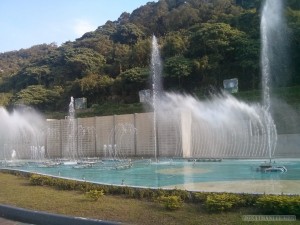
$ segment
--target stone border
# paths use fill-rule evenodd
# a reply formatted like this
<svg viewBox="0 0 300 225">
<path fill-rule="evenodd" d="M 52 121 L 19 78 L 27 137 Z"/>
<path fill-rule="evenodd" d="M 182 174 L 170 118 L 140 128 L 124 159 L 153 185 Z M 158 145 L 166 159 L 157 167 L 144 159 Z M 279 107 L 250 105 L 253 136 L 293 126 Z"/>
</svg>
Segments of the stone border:
<svg viewBox="0 0 300 225">
<path fill-rule="evenodd" d="M 94 219 L 90 219 L 81 217 L 72 217 L 63 215 L 55 214 L 48 213 L 39 211 L 34 211 L 16 207 L 0 204 L 0 217 L 11 220 L 26 223 L 38 225 L 64 225 L 68 224 L 77 225 L 119 225 L 122 223 L 118 222 L 113 222 Z"/>
</svg>

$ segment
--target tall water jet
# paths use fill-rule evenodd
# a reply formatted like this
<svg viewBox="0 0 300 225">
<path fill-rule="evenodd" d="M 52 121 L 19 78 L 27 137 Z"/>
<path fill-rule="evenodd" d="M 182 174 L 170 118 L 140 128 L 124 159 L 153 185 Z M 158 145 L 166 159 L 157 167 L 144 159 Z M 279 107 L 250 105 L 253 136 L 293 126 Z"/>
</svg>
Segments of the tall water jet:
<svg viewBox="0 0 300 225">
<path fill-rule="evenodd" d="M 156 114 L 158 97 L 161 95 L 162 89 L 162 80 L 161 76 L 162 70 L 162 65 L 161 60 L 158 43 L 157 44 L 157 39 L 153 34 L 152 41 L 151 64 L 152 85 L 152 96 L 153 116 L 153 122 L 154 142 L 154 155 L 155 161 L 157 158 L 158 151 L 157 144 L 157 133 L 156 126 L 157 128 L 156 119 Z"/>
<path fill-rule="evenodd" d="M 77 131 L 75 115 L 75 110 L 74 99 L 71 95 L 69 106 L 68 119 L 68 131 L 67 129 L 68 140 L 66 152 L 67 152 L 67 157 L 71 159 L 72 160 L 74 160 L 78 158 L 77 145 Z"/>
<path fill-rule="evenodd" d="M 277 138 L 277 134 L 276 129 L 271 127 L 275 126 L 271 114 L 271 101 L 270 94 L 271 90 L 271 85 L 277 82 L 279 75 L 275 72 L 283 72 L 276 68 L 279 64 L 283 69 L 285 65 L 284 61 L 285 57 L 283 46 L 285 46 L 285 41 L 284 37 L 285 29 L 285 25 L 283 17 L 283 4 L 282 0 L 266 0 L 263 6 L 261 20 L 261 39 L 262 43 L 261 52 L 262 83 L 263 97 L 263 105 L 268 115 L 267 118 L 267 129 L 269 158 L 272 159 L 272 153 L 276 147 Z"/>
</svg>

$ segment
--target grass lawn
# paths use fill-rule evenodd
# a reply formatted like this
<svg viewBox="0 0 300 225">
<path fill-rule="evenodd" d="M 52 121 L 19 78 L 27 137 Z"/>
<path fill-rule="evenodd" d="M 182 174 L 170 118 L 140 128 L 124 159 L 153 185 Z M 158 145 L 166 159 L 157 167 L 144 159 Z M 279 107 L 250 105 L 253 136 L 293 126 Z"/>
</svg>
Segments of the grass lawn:
<svg viewBox="0 0 300 225">
<path fill-rule="evenodd" d="M 236 225 L 245 224 L 300 224 L 299 220 L 292 222 L 246 222 L 242 221 L 242 215 L 253 215 L 260 214 L 254 208 L 240 209 L 236 212 L 218 213 L 212 214 L 207 212 L 201 205 L 191 204 L 185 203 L 181 209 L 174 211 L 169 211 L 159 204 L 155 202 L 143 200 L 132 199 L 122 196 L 116 196 L 106 195 L 102 197 L 97 201 L 92 201 L 86 198 L 82 192 L 57 190 L 53 187 L 31 186 L 28 179 L 10 174 L 0 173 L 0 203 L 28 209 L 36 210 L 68 215 L 122 222 L 129 224 L 149 225 L 156 224 L 178 224 L 182 225 L 191 224 L 215 225 L 220 224 Z"/>
</svg>

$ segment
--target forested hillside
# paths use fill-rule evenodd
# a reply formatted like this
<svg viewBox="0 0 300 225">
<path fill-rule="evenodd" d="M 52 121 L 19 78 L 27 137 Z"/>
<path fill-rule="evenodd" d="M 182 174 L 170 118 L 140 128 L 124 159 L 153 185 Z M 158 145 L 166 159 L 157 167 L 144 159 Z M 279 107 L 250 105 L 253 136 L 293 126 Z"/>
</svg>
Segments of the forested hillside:
<svg viewBox="0 0 300 225">
<path fill-rule="evenodd" d="M 58 47 L 54 44 L 42 44 L 33 47 L 0 54 L 0 105 L 9 106 L 16 104 L 25 104 L 30 105 L 42 111 L 55 111 L 64 109 L 68 104 L 70 96 L 79 97 L 87 97 L 89 106 L 106 102 L 131 103 L 138 102 L 138 90 L 149 88 L 151 40 L 153 33 L 158 37 L 164 66 L 163 72 L 165 89 L 200 94 L 204 94 L 213 89 L 218 89 L 222 87 L 224 79 L 233 78 L 239 78 L 239 89 L 243 91 L 260 89 L 260 9 L 262 0 L 161 0 L 157 2 L 150 2 L 130 13 L 124 13 L 115 21 L 108 21 L 94 31 L 85 34 L 74 42 L 67 42 Z M 300 2 L 296 0 L 287 0 L 285 12 L 288 26 L 286 32 L 288 39 L 290 62 L 300 62 Z M 281 86 L 291 86 L 300 85 L 300 63 L 290 63 L 284 83 L 274 81 L 274 85 Z"/>
</svg>

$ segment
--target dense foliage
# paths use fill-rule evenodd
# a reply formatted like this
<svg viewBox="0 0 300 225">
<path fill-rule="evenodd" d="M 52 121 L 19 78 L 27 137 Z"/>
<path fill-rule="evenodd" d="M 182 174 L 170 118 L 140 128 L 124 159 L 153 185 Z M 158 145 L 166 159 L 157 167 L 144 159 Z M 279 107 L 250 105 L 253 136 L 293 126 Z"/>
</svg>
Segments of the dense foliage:
<svg viewBox="0 0 300 225">
<path fill-rule="evenodd" d="M 273 195 L 266 195 L 259 197 L 256 203 L 257 207 L 259 207 L 265 213 L 279 215 L 292 215 L 299 216 L 300 214 L 300 196 L 295 195 L 297 196 Z"/>
<path fill-rule="evenodd" d="M 88 32 L 74 42 L 67 42 L 59 47 L 53 43 L 34 46 L 30 48 L 0 54 L 0 104 L 6 106 L 23 103 L 33 106 L 43 111 L 50 111 L 59 110 L 68 105 L 69 97 L 87 97 L 89 105 L 100 104 L 106 101 L 129 103 L 138 102 L 138 91 L 149 88 L 151 40 L 152 34 L 156 35 L 159 39 L 164 65 L 164 88 L 170 90 L 178 90 L 191 93 L 205 93 L 212 88 L 217 89 L 221 88 L 223 80 L 234 77 L 239 79 L 239 89 L 244 91 L 260 89 L 260 34 L 259 27 L 261 0 L 161 0 L 157 2 L 150 2 L 132 12 L 121 14 L 117 21 L 109 21 L 92 32 Z M 296 0 L 287 0 L 285 13 L 287 18 L 289 39 L 290 57 L 290 62 L 298 62 L 300 58 L 300 3 Z M 290 65 L 284 85 L 291 86 L 300 84 L 300 64 Z"/>
</svg>

